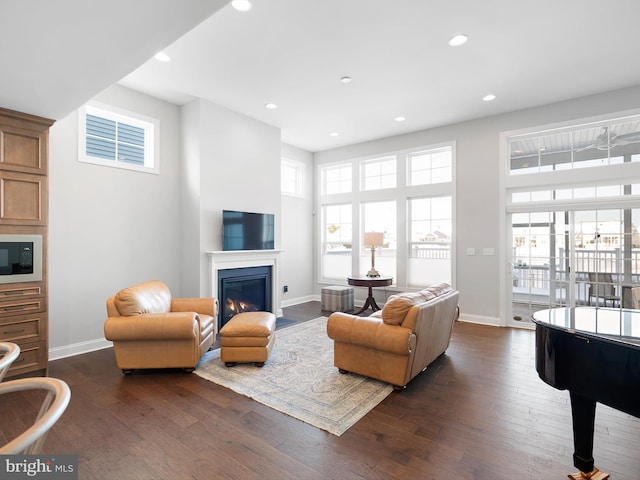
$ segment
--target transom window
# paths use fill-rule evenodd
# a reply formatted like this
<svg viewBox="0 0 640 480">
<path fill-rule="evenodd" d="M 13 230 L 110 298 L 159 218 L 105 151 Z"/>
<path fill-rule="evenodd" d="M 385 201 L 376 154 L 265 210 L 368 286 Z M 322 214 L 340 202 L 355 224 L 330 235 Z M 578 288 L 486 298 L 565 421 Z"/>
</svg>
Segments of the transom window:
<svg viewBox="0 0 640 480">
<path fill-rule="evenodd" d="M 446 147 L 409 154 L 409 185 L 421 185 L 451 182 L 452 176 L 452 151 L 451 147 Z"/>
<path fill-rule="evenodd" d="M 640 144 L 640 115 L 561 128 L 555 130 L 512 136 L 509 143 L 509 175 L 515 175 L 606 166 L 620 164 L 626 162 L 640 162 L 639 148 Z"/>
<path fill-rule="evenodd" d="M 362 190 L 376 190 L 390 188 L 395 188 L 397 184 L 396 179 L 396 156 L 364 161 L 361 163 L 362 172 L 361 176 L 362 182 L 361 186 Z"/>
<path fill-rule="evenodd" d="M 79 113 L 79 160 L 83 162 L 154 173 L 158 173 L 158 167 L 156 141 L 159 121 L 104 105 L 90 104 L 81 109 Z"/>
<path fill-rule="evenodd" d="M 322 194 L 329 195 L 343 193 L 347 193 L 352 191 L 352 166 L 350 163 L 344 164 L 325 167 L 322 171 Z"/>
</svg>

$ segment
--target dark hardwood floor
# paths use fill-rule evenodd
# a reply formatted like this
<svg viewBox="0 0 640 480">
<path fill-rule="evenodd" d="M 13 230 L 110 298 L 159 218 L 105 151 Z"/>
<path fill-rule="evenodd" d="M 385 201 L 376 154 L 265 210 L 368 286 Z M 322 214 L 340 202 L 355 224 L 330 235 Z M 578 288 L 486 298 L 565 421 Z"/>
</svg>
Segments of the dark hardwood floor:
<svg viewBox="0 0 640 480">
<path fill-rule="evenodd" d="M 50 433 L 45 444 L 45 453 L 74 453 L 79 455 L 79 479 L 92 479 L 245 479 L 249 480 L 376 479 L 466 480 L 561 479 L 575 470 L 572 464 L 572 433 L 568 393 L 555 390 L 539 380 L 534 368 L 534 336 L 533 331 L 491 327 L 457 322 L 449 350 L 401 392 L 394 392 L 341 437 L 333 436 L 194 375 L 178 371 L 147 371 L 124 377 L 116 367 L 111 348 L 51 362 L 50 375 L 63 379 L 71 386 L 72 400 L 66 412 Z M 594 454 L 598 468 L 611 473 L 611 480 L 636 480 L 640 479 L 640 420 L 598 404 Z M 0 444 L 27 425 L 28 412 L 40 401 L 25 394 L 14 394 L 0 400 Z M 319 301 L 285 309 L 285 317 L 294 323 L 321 316 Z"/>
</svg>

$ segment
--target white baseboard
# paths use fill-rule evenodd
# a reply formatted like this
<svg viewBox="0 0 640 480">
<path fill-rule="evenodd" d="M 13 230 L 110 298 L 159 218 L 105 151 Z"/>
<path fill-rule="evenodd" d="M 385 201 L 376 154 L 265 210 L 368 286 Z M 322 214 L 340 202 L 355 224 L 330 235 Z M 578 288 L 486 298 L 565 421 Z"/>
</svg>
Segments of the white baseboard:
<svg viewBox="0 0 640 480">
<path fill-rule="evenodd" d="M 300 297 L 292 299 L 284 300 L 282 300 L 281 305 L 283 307 L 287 307 L 304 303 L 311 301 L 319 301 L 320 297 L 317 295 L 310 295 L 308 296 Z"/>
<path fill-rule="evenodd" d="M 477 315 L 461 314 L 459 320 L 463 322 L 470 323 L 480 324 L 484 325 L 500 327 L 504 326 L 501 321 L 499 317 L 489 317 Z"/>
<path fill-rule="evenodd" d="M 113 343 L 103 338 L 72 344 L 60 347 L 49 348 L 49 359 L 50 361 L 64 358 L 94 351 L 112 347 L 113 345 Z"/>
<path fill-rule="evenodd" d="M 113 347 L 112 342 L 102 338 L 98 339 L 92 340 L 49 349 L 49 360 L 51 361 L 90 352 Z M 476 315 L 462 314 L 458 320 L 465 322 L 499 327 L 504 326 L 498 317 L 488 317 Z M 305 303 L 311 301 L 320 301 L 320 295 L 311 295 L 281 302 L 283 307 Z M 283 316 L 282 309 L 278 309 L 276 316 Z M 355 305 L 356 309 L 361 306 Z"/>
</svg>

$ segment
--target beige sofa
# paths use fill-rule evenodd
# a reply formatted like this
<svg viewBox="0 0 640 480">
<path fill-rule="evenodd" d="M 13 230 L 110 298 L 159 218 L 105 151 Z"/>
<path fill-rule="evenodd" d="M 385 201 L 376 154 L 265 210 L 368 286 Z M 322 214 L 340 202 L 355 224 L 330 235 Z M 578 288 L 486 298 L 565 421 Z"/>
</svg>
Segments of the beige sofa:
<svg viewBox="0 0 640 480">
<path fill-rule="evenodd" d="M 172 298 L 169 288 L 163 282 L 154 280 L 146 282 L 123 289 L 106 301 L 108 317 L 104 325 L 105 338 L 113 342 L 117 365 L 125 374 L 137 369 L 172 368 L 182 368 L 190 371 L 194 369 L 202 356 L 213 345 L 214 335 L 214 327 L 218 311 L 218 301 L 213 298 Z"/>
<path fill-rule="evenodd" d="M 411 379 L 421 372 L 448 348 L 453 326 L 459 315 L 458 302 L 459 292 L 444 283 L 429 287 L 419 292 L 404 293 L 390 296 L 382 309 L 367 317 L 361 317 L 339 312 L 332 313 L 327 322 L 327 332 L 330 338 L 334 340 L 334 364 L 342 373 L 351 372 L 381 380 L 393 384 L 396 389 L 404 388 Z"/>
</svg>

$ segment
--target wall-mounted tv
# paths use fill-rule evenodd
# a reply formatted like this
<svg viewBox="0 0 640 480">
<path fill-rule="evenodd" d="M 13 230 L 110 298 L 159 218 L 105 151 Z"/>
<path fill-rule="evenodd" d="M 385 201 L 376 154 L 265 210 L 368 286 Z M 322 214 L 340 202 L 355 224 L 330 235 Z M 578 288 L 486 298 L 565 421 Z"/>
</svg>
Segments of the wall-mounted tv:
<svg viewBox="0 0 640 480">
<path fill-rule="evenodd" d="M 274 214 L 246 212 L 239 211 L 223 210 L 223 251 L 244 250 L 270 250 L 274 249 Z"/>
</svg>

